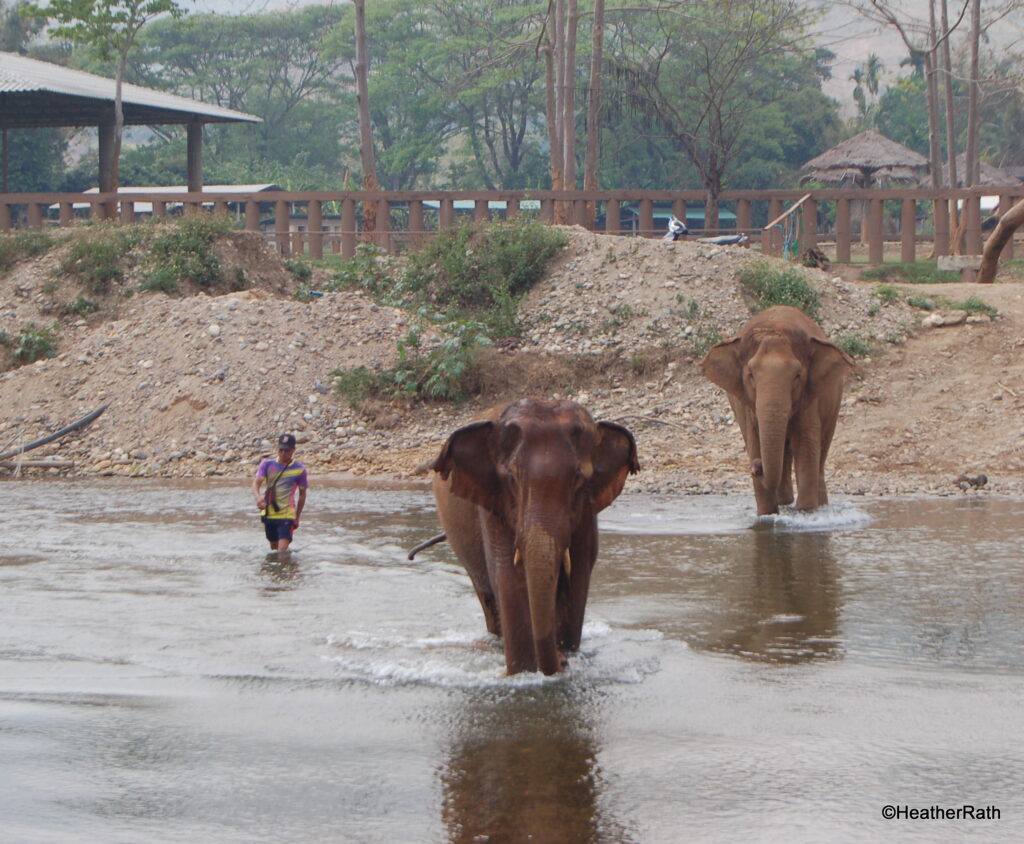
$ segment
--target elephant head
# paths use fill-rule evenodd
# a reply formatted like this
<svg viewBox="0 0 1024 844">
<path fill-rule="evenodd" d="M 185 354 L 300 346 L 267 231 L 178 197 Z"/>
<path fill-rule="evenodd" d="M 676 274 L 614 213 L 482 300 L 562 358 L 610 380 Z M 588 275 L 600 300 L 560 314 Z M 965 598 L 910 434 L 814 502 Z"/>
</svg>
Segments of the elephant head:
<svg viewBox="0 0 1024 844">
<path fill-rule="evenodd" d="M 539 670 L 549 675 L 561 669 L 560 651 L 578 648 L 589 581 L 597 550 L 596 515 L 619 495 L 628 474 L 639 470 L 633 434 L 619 424 L 595 421 L 584 408 L 570 401 L 550 402 L 526 399 L 493 410 L 484 418 L 452 432 L 433 466 L 438 507 L 448 538 L 470 575 L 488 615 L 487 594 L 493 595 L 489 627 L 502 635 L 508 671 Z M 473 506 L 473 512 L 459 519 L 453 497 Z"/>
<path fill-rule="evenodd" d="M 799 493 L 797 509 L 811 509 L 827 502 L 822 469 L 835 428 L 845 376 L 856 366 L 853 360 L 837 346 L 827 340 L 820 326 L 796 308 L 777 306 L 764 311 L 745 324 L 736 338 L 716 344 L 701 362 L 705 376 L 726 391 L 745 440 L 760 514 L 777 512 L 778 505 L 793 502 L 791 471 L 795 462 Z"/>
</svg>

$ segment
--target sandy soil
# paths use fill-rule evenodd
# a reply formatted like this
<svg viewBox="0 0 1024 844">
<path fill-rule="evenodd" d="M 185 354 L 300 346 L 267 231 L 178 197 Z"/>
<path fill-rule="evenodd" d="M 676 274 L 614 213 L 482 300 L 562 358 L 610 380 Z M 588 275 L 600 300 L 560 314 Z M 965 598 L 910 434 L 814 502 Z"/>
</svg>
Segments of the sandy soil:
<svg viewBox="0 0 1024 844">
<path fill-rule="evenodd" d="M 28 454 L 32 460 L 68 460 L 67 468 L 19 468 L 22 474 L 247 477 L 280 430 L 296 431 L 302 457 L 314 475 L 417 477 L 450 431 L 487 405 L 530 392 L 576 398 L 600 418 L 618 420 L 635 431 L 644 469 L 630 487 L 655 491 L 748 491 L 741 440 L 723 393 L 702 378 L 697 362 L 714 336 L 731 336 L 751 312 L 735 275 L 758 255 L 746 249 L 606 237 L 571 228 L 569 245 L 523 306 L 523 341 L 484 363 L 481 381 L 487 393 L 460 406 L 373 404 L 355 411 L 333 394 L 333 373 L 338 367 L 389 365 L 413 318 L 401 311 L 379 307 L 358 292 L 328 294 L 305 303 L 293 298 L 299 284 L 258 236 L 239 233 L 221 248 L 226 278 L 247 278 L 250 289 L 178 296 L 135 292 L 139 280 L 129 275 L 103 298 L 101 311 L 84 317 L 66 314 L 83 287 L 59 268 L 59 254 L 19 263 L 0 282 L 0 331 L 13 338 L 27 324 L 60 326 L 57 356 L 0 373 L 0 452 L 46 435 L 106 403 L 108 410 L 88 428 Z M 874 284 L 807 269 L 823 300 L 821 322 L 831 337 L 854 334 L 873 341 L 875 349 L 848 386 L 828 472 L 832 491 L 853 494 L 1022 494 L 1024 482 L 1024 283 L 1007 278 L 992 286 L 941 285 L 911 290 L 956 301 L 975 295 L 999 310 L 999 316 L 936 329 L 921 326 L 928 313 L 900 303 L 880 305 Z M 962 478 L 985 474 L 988 480 L 980 491 Z M 0 475 L 20 471 L 8 459 Z M 0 366 L 12 366 L 9 349 Z"/>
</svg>

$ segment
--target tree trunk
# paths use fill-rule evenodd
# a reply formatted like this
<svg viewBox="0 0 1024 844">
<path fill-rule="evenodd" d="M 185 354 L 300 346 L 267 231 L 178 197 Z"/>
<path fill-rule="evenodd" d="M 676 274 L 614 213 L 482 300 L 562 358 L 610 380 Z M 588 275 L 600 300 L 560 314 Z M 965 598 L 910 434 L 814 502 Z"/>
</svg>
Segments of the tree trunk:
<svg viewBox="0 0 1024 844">
<path fill-rule="evenodd" d="M 977 283 L 990 283 L 994 282 L 1001 253 L 1006 244 L 1012 237 L 1017 228 L 1024 224 L 1024 199 L 1011 206 L 1009 211 L 1002 215 L 994 230 L 985 243 L 982 254 L 982 260 L 977 279 Z"/>
<path fill-rule="evenodd" d="M 592 50 L 587 117 L 583 189 L 588 190 L 598 190 L 597 168 L 600 155 L 600 120 L 602 89 L 602 75 L 604 28 L 604 0 L 595 0 L 592 37 Z M 587 202 L 587 225 L 593 228 L 596 218 L 596 203 Z"/>
<path fill-rule="evenodd" d="M 360 157 L 363 190 L 376 191 L 380 188 L 377 178 L 368 92 L 368 57 L 365 18 L 365 0 L 353 0 L 355 11 L 355 31 L 356 53 L 355 74 L 357 94 L 359 131 L 360 135 Z M 376 202 L 363 202 L 363 214 L 364 232 L 371 233 L 376 230 Z"/>
<path fill-rule="evenodd" d="M 980 163 L 978 151 L 979 109 L 979 54 L 981 23 L 980 0 L 972 0 L 971 10 L 969 92 L 967 135 L 965 155 L 965 186 L 972 186 L 980 183 Z"/>
<path fill-rule="evenodd" d="M 957 188 L 960 182 L 956 158 L 957 150 L 957 136 L 955 119 L 951 54 L 949 37 L 943 37 L 941 49 L 938 54 L 941 64 L 941 72 L 944 90 L 946 133 L 946 154 L 948 170 L 948 183 L 950 187 Z M 959 245 L 961 241 L 958 208 L 956 201 L 950 201 L 948 205 L 951 252 L 957 255 L 960 251 Z M 949 32 L 948 13 L 948 0 L 941 0 L 941 31 L 944 35 Z"/>
</svg>

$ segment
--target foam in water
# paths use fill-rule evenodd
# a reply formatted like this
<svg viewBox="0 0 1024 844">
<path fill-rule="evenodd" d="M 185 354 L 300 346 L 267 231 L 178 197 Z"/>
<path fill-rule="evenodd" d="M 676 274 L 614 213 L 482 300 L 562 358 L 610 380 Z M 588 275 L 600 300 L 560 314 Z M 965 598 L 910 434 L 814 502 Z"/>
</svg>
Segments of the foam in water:
<svg viewBox="0 0 1024 844">
<path fill-rule="evenodd" d="M 755 527 L 760 528 L 766 526 L 774 530 L 791 531 L 820 531 L 861 527 L 869 524 L 872 520 L 869 514 L 846 502 L 830 504 L 810 511 L 800 511 L 787 507 L 782 507 L 779 514 L 756 517 Z"/>
</svg>

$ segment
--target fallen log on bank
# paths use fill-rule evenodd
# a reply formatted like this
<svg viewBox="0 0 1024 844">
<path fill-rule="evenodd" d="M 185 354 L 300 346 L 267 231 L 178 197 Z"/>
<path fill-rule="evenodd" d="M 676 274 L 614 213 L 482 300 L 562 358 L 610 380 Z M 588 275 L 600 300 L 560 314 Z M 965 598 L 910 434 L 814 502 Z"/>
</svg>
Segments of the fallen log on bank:
<svg viewBox="0 0 1024 844">
<path fill-rule="evenodd" d="M 109 407 L 109 402 L 73 423 L 47 436 L 22 446 L 0 453 L 0 461 L 5 461 L 11 458 L 47 444 L 61 438 L 74 431 L 86 426 L 96 419 Z"/>
</svg>

